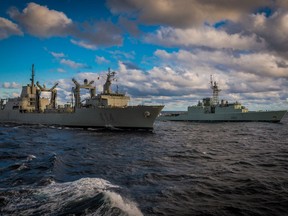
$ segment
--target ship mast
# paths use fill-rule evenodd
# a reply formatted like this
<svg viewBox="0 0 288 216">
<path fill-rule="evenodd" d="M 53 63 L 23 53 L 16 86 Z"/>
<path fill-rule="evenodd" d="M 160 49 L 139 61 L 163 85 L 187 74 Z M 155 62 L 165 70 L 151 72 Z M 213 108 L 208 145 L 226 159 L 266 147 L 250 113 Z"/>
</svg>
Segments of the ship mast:
<svg viewBox="0 0 288 216">
<path fill-rule="evenodd" d="M 110 68 L 108 68 L 107 78 L 105 83 L 103 87 L 103 90 L 104 94 L 110 94 L 112 93 L 111 86 L 112 80 L 114 76 L 115 78 L 116 72 L 112 72 L 111 73 Z"/>
<path fill-rule="evenodd" d="M 213 92 L 212 101 L 212 105 L 215 106 L 218 104 L 219 104 L 219 93 L 221 90 L 220 88 L 219 90 L 218 84 L 215 80 L 213 83 L 213 78 L 211 74 L 210 79 L 210 85 Z"/>
<path fill-rule="evenodd" d="M 31 82 L 31 86 L 34 87 L 34 79 L 35 73 L 34 68 L 34 64 L 32 64 L 32 75 L 30 80 Z"/>
<path fill-rule="evenodd" d="M 31 80 L 31 89 L 30 87 L 31 91 L 31 94 L 33 94 L 34 82 L 35 73 L 34 68 L 34 64 L 32 64 L 32 69 L 31 70 L 32 72 L 30 82 Z"/>
</svg>

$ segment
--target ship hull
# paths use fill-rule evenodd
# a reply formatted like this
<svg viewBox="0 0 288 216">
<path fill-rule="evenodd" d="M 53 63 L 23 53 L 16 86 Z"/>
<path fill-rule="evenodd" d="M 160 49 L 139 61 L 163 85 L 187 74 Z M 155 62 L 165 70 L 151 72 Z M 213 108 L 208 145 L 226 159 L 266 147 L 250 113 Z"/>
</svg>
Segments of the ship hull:
<svg viewBox="0 0 288 216">
<path fill-rule="evenodd" d="M 156 118 L 159 114 L 163 107 L 164 106 L 130 106 L 126 107 L 110 107 L 83 108 L 77 109 L 73 112 L 70 113 L 66 112 L 54 112 L 38 113 L 34 112 L 28 113 L 20 113 L 19 110 L 0 110 L 0 122 L 3 123 L 32 124 L 55 125 L 71 127 L 98 128 L 106 128 L 139 129 L 152 130 Z"/>
<path fill-rule="evenodd" d="M 238 113 L 223 113 L 219 114 L 215 113 L 190 113 L 188 112 L 179 114 L 179 115 L 173 114 L 175 115 L 162 115 L 158 117 L 158 120 L 167 121 L 183 121 L 204 122 L 271 122 L 276 123 L 281 121 L 287 111 L 285 110 L 283 111 L 269 111 Z"/>
</svg>

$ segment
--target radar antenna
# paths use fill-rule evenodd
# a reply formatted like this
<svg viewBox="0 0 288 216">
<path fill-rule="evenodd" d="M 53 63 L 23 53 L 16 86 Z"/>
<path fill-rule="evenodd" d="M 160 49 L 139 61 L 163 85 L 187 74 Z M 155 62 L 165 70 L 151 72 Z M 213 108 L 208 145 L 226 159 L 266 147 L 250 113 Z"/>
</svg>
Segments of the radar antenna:
<svg viewBox="0 0 288 216">
<path fill-rule="evenodd" d="M 215 105 L 219 104 L 219 93 L 221 90 L 220 88 L 219 90 L 218 83 L 215 81 L 213 81 L 213 77 L 211 74 L 210 79 L 210 85 L 213 92 L 212 101 L 212 105 L 217 106 Z"/>
</svg>

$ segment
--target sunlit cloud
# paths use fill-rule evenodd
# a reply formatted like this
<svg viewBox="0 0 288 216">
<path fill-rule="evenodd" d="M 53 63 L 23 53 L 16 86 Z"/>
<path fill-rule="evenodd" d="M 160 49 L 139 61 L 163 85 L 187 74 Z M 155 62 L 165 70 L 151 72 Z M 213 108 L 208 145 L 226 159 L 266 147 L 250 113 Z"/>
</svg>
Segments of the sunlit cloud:
<svg viewBox="0 0 288 216">
<path fill-rule="evenodd" d="M 0 17 L 0 40 L 7 38 L 13 35 L 23 35 L 23 33 L 20 29 L 18 25 L 14 23 L 7 19 Z"/>
<path fill-rule="evenodd" d="M 34 3 L 29 3 L 25 9 L 21 13 L 18 9 L 14 7 L 10 8 L 8 12 L 11 18 L 15 20 L 29 33 L 35 36 L 43 37 L 60 36 L 67 35 L 67 29 L 71 27 L 73 23 L 71 19 L 69 19 L 64 13 L 55 10 L 51 10 L 46 6 L 42 6 L 38 4 Z"/>
<path fill-rule="evenodd" d="M 222 30 L 218 30 L 214 28 L 206 26 L 207 27 L 199 28 L 177 29 L 169 27 L 162 27 L 155 32 L 156 33 L 148 34 L 145 38 L 146 42 L 155 44 L 162 45 L 169 47 L 183 47 L 187 48 L 192 47 L 207 47 L 216 49 L 220 49 L 224 48 L 228 49 L 251 50 L 262 49 L 265 47 L 265 43 L 262 39 L 257 39 L 255 34 L 250 36 L 238 34 L 229 34 Z"/>
</svg>

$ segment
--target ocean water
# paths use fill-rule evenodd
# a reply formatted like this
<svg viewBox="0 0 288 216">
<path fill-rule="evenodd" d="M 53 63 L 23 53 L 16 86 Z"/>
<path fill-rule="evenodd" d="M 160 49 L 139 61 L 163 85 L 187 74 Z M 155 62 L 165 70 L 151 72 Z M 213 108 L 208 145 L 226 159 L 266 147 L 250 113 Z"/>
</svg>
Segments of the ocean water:
<svg viewBox="0 0 288 216">
<path fill-rule="evenodd" d="M 59 127 L 16 125 L 0 124 L 0 215 L 136 215 L 254 215 L 288 215 L 288 114 L 281 123 L 200 123 L 178 122 L 156 122 L 154 132 L 135 132 L 73 129 Z"/>
</svg>

